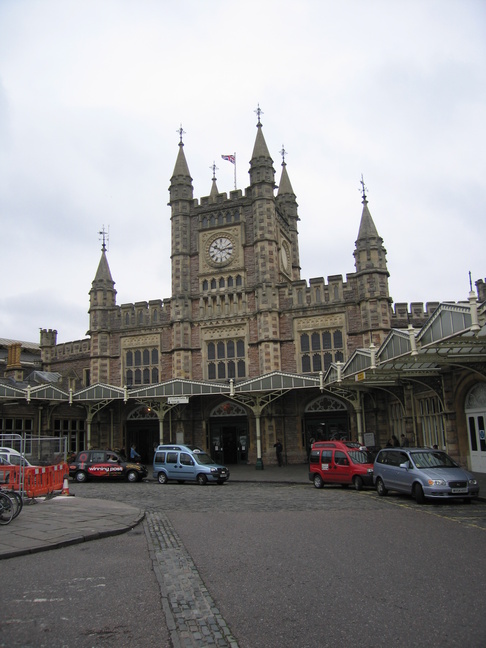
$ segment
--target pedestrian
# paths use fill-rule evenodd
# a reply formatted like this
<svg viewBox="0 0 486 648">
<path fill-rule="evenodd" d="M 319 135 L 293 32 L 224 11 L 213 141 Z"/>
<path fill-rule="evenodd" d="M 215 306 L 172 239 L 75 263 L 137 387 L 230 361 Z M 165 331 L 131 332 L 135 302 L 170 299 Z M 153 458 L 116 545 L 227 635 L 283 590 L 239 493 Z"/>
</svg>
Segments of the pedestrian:
<svg viewBox="0 0 486 648">
<path fill-rule="evenodd" d="M 141 455 L 137 452 L 135 443 L 134 445 L 133 443 L 130 450 L 130 459 L 134 461 L 138 461 L 141 459 Z"/>
<path fill-rule="evenodd" d="M 400 442 L 396 435 L 392 435 L 392 442 L 394 447 L 400 447 Z"/>
<path fill-rule="evenodd" d="M 276 455 L 279 468 L 280 467 L 282 467 L 283 463 L 282 453 L 283 451 L 283 447 L 280 441 L 281 440 L 277 440 L 274 446 L 276 450 Z"/>
<path fill-rule="evenodd" d="M 388 439 L 388 440 L 385 447 L 389 448 L 392 447 L 393 447 L 394 443 L 393 445 L 392 439 Z"/>
<path fill-rule="evenodd" d="M 409 447 L 409 441 L 407 437 L 403 434 L 401 436 L 401 447 Z"/>
</svg>

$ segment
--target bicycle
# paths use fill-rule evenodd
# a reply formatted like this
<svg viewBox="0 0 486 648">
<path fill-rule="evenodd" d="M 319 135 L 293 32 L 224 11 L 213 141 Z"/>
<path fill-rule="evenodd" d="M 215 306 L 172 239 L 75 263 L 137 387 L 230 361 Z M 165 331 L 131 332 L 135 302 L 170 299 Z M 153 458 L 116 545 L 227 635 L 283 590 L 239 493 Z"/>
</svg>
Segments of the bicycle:
<svg viewBox="0 0 486 648">
<path fill-rule="evenodd" d="M 0 524 L 3 525 L 9 524 L 13 518 L 14 514 L 14 504 L 13 500 L 7 494 L 0 490 Z"/>
</svg>

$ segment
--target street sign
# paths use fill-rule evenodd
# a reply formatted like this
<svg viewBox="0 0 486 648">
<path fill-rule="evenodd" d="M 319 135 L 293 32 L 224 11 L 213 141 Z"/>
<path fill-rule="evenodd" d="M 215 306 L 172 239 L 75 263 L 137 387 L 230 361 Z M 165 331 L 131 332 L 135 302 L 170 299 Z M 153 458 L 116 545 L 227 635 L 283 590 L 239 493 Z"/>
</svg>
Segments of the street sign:
<svg viewBox="0 0 486 648">
<path fill-rule="evenodd" d="M 168 404 L 185 404 L 189 403 L 189 397 L 187 396 L 174 396 L 172 397 L 168 397 Z"/>
</svg>

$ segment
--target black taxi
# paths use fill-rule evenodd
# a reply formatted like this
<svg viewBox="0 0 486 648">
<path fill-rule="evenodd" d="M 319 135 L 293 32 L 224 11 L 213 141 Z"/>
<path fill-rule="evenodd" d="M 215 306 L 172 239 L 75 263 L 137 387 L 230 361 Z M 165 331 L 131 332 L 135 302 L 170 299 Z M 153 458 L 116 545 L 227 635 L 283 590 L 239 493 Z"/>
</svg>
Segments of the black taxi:
<svg viewBox="0 0 486 648">
<path fill-rule="evenodd" d="M 142 464 L 131 461 L 127 461 L 125 457 L 111 450 L 94 450 L 85 450 L 78 452 L 69 466 L 69 474 L 76 481 L 81 483 L 91 479 L 122 479 L 132 482 L 142 481 L 148 474 L 147 468 Z"/>
</svg>

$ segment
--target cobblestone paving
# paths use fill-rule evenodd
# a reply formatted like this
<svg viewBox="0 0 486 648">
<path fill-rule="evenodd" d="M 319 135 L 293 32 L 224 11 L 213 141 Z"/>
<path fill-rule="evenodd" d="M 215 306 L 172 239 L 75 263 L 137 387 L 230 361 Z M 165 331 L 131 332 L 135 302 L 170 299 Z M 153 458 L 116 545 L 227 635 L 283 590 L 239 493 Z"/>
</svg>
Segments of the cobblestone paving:
<svg viewBox="0 0 486 648">
<path fill-rule="evenodd" d="M 164 514 L 148 510 L 144 524 L 154 570 L 159 584 L 166 621 L 173 647 L 195 648 L 218 647 L 238 648 L 238 645 L 200 577 L 194 564 L 169 521 Z"/>
</svg>

